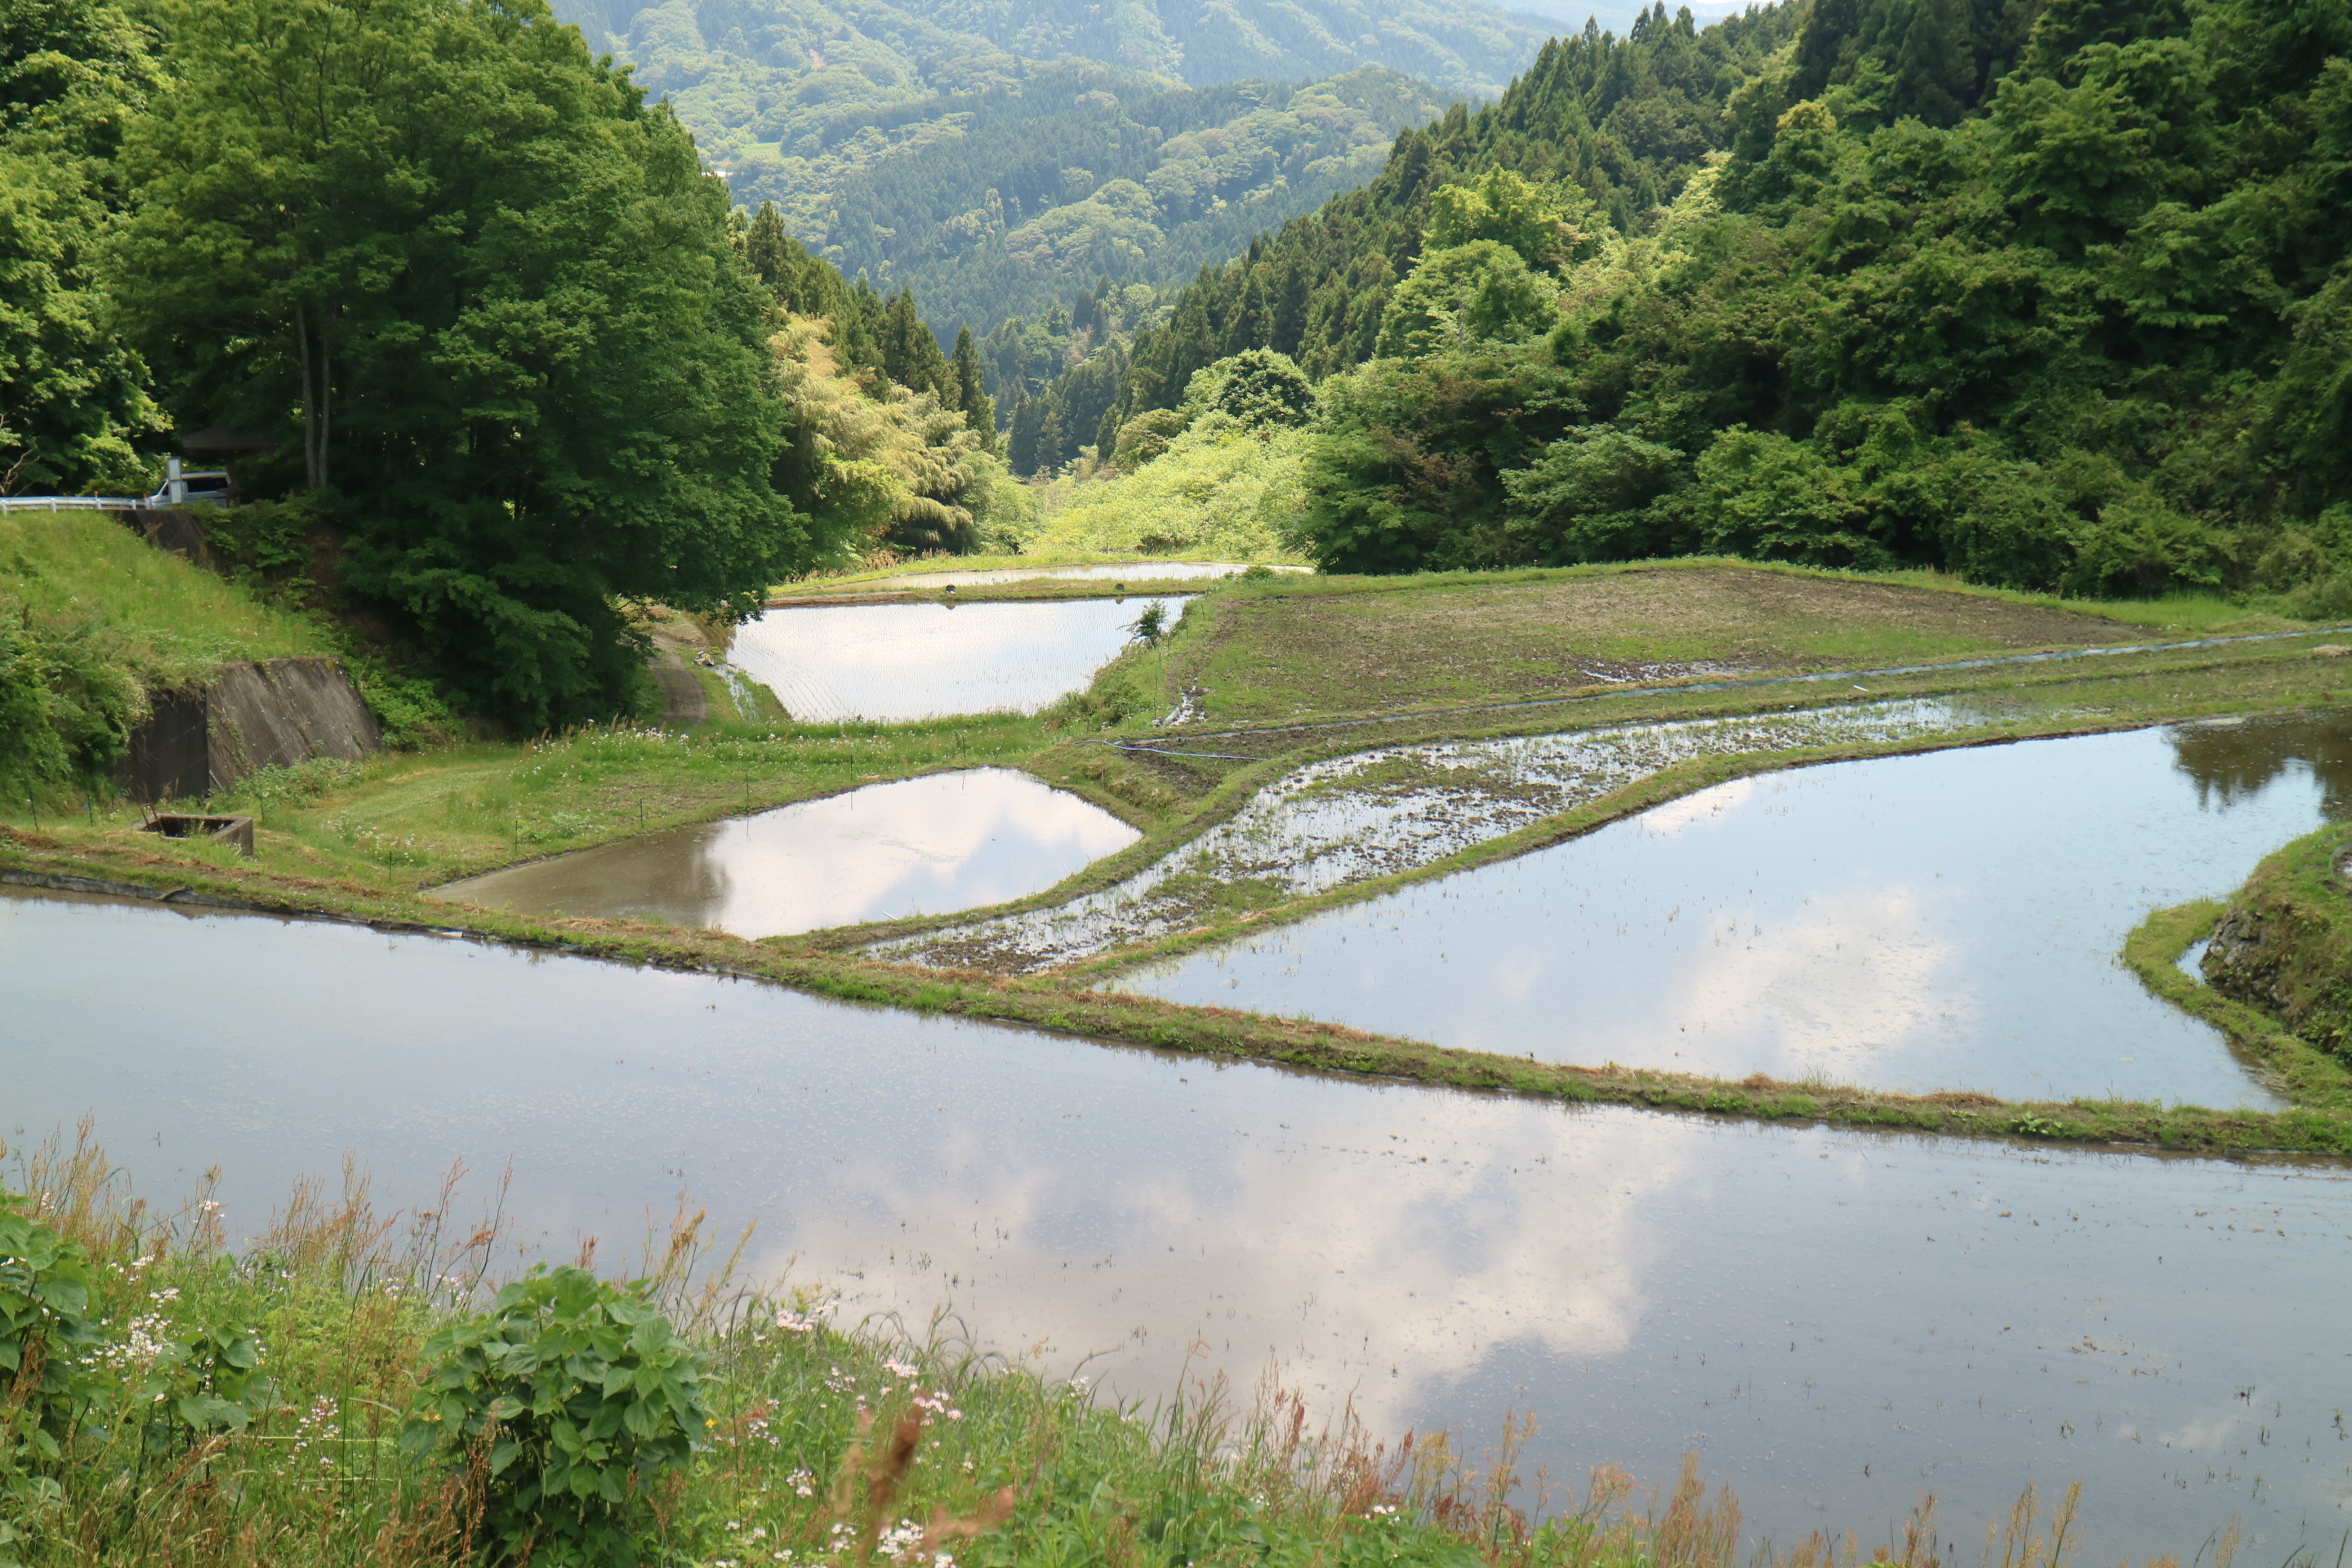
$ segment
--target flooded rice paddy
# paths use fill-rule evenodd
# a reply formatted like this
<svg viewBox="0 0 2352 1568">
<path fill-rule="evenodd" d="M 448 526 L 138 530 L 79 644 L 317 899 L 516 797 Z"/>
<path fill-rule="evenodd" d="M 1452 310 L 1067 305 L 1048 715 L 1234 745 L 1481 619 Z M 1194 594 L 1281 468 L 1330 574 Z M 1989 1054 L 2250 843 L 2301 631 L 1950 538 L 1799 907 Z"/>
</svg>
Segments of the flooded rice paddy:
<svg viewBox="0 0 2352 1568">
<path fill-rule="evenodd" d="M 1160 604 L 1172 622 L 1181 598 L 949 605 L 913 604 L 774 609 L 736 629 L 729 658 L 733 665 L 769 688 L 794 719 L 803 722 L 865 720 L 896 722 L 967 713 L 1034 710 L 1087 685 L 1096 670 L 1120 652 L 1147 604 Z"/>
<path fill-rule="evenodd" d="M 1138 831 L 1084 799 L 1010 769 L 978 769 L 879 784 L 738 818 L 672 829 L 502 869 L 444 886 L 429 896 L 516 913 L 646 919 L 759 938 L 870 921 L 977 908 L 1032 895 L 1139 838 Z"/>
<path fill-rule="evenodd" d="M 1316 1017 L 1454 1046 L 1578 1063 L 1616 1063 L 1738 1078 L 1758 1071 L 1912 1092 L 1966 1088 L 2011 1099 L 2128 1098 L 2229 1106 L 2278 1103 L 2233 1060 L 2217 1031 L 2150 996 L 2116 958 L 2126 932 L 2152 909 L 2231 892 L 2267 852 L 2352 809 L 2352 713 L 2336 712 L 2028 742 L 1806 768 L 1727 783 L 1529 856 L 1425 883 L 1122 978 L 1118 986 L 1181 1001 Z"/>
<path fill-rule="evenodd" d="M 1983 718 L 1943 701 L 1902 700 L 1719 719 L 1601 727 L 1559 734 L 1382 748 L 1310 764 L 1260 790 L 1234 817 L 1116 887 L 1050 910 L 935 932 L 874 949 L 877 956 L 1017 973 L 1066 963 L 1191 929 L 1212 909 L 1265 905 L 1420 867 L 1605 795 L 1675 763 L 1706 756 L 1905 740 L 1979 724 Z"/>
<path fill-rule="evenodd" d="M 1701 1121 L 1308 1077 L 824 1002 L 771 987 L 364 930 L 0 893 L 0 1131 L 37 1137 L 89 1111 L 137 1190 L 163 1198 L 218 1161 L 232 1236 L 257 1232 L 297 1174 L 331 1174 L 347 1149 L 373 1171 L 380 1200 L 426 1203 L 451 1159 L 469 1162 L 478 1202 L 511 1158 L 510 1214 L 551 1253 L 599 1233 L 615 1264 L 685 1188 L 725 1227 L 758 1219 L 750 1267 L 837 1289 L 841 1318 L 951 1307 L 982 1344 L 1014 1351 L 1044 1340 L 1045 1363 L 1146 1399 L 1170 1389 L 1189 1356 L 1245 1382 L 1273 1358 L 1327 1410 L 1349 1396 L 1379 1429 L 1459 1426 L 1479 1445 L 1516 1409 L 1540 1419 L 1529 1459 L 1573 1479 L 1601 1460 L 1666 1479 L 1685 1448 L 1739 1493 L 1754 1534 L 1788 1542 L 1819 1527 L 1880 1533 L 1932 1489 L 1954 1556 L 2030 1482 L 2084 1481 L 2084 1560 L 2189 1556 L 2235 1513 L 2263 1563 L 2306 1542 L 2328 1553 L 2352 1521 L 2341 1304 L 2352 1285 L 2352 1184 L 2342 1168 L 2113 1155 Z"/>
<path fill-rule="evenodd" d="M 934 587 L 986 585 L 1011 582 L 1059 579 L 1118 582 L 1139 582 L 1223 576 L 1249 570 L 1248 563 L 1219 562 L 1149 562 L 1085 565 L 928 572 L 865 579 L 841 584 L 841 592 L 883 592 Z M 1267 571 L 1286 574 L 1306 574 L 1313 569 L 1303 565 L 1268 565 Z"/>
</svg>

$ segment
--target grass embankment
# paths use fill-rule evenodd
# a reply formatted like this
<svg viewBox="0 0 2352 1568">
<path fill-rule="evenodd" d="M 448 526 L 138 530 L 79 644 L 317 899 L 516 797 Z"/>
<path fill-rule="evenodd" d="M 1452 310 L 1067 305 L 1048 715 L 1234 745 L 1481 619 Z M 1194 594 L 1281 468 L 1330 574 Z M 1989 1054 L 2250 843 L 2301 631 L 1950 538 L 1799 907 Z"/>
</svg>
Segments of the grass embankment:
<svg viewBox="0 0 2352 1568">
<path fill-rule="evenodd" d="M 331 637 L 311 620 L 266 605 L 239 587 L 149 544 L 108 513 L 71 510 L 0 512 L 0 595 L 14 599 L 34 616 L 86 631 L 149 685 L 163 687 L 201 680 L 227 662 L 336 653 Z"/>
<path fill-rule="evenodd" d="M 1581 705 L 1471 715 L 1428 712 L 1221 731 L 1216 743 L 1145 728 L 1141 707 L 1108 731 L 1096 731 L 1106 689 L 1142 690 L 1154 715 L 1232 611 L 1352 595 L 1367 602 L 1463 594 L 1455 581 L 1402 584 L 1317 584 L 1312 595 L 1283 595 L 1279 584 L 1233 583 L 1202 602 L 1161 647 L 1122 657 L 1087 695 L 1042 718 L 975 718 L 892 727 L 714 723 L 689 736 L 622 731 L 552 737 L 528 745 L 461 747 L 271 774 L 226 803 L 258 807 L 258 860 L 238 862 L 226 847 L 140 836 L 123 817 L 54 822 L 0 845 L 0 868 L 24 876 L 87 876 L 157 894 L 177 888 L 273 910 L 446 928 L 457 910 L 416 896 L 431 883 L 539 854 L 941 768 L 1014 764 L 1087 795 L 1146 831 L 1145 841 L 1031 901 L 1030 908 L 1106 885 L 1226 817 L 1261 784 L 1310 757 L 1408 741 L 1812 706 L 1841 693 L 1818 685 L 1767 684 L 1732 691 L 1585 689 Z M 1545 1065 L 1318 1025 L 1093 992 L 1101 969 L 1016 978 L 887 965 L 842 949 L 850 942 L 963 918 L 757 942 L 641 922 L 527 918 L 467 912 L 463 922 L 483 935 L 625 960 L 756 975 L 833 996 L 1059 1030 L 1144 1046 L 1554 1099 L 1944 1133 L 2018 1136 L 2190 1149 L 2352 1152 L 2352 1116 L 2326 1107 L 2273 1115 L 2133 1103 L 2004 1104 L 1979 1095 L 1904 1096 L 1814 1085 Z M 2352 670 L 2313 651 L 2305 640 L 1935 671 L 1871 683 L 1873 698 L 1931 693 L 1962 697 L 2009 737 L 2334 701 Z M 1109 967 L 1136 963 L 1553 840 L 1688 790 L 1801 758 L 1748 754 L 1694 763 L 1406 876 L 1258 910 L 1204 909 L 1197 927 L 1113 956 Z M 2122 642 L 2116 623 L 1979 594 L 1941 605 L 1932 587 L 1894 584 L 1928 605 L 1885 634 L 1916 651 L 1923 615 L 1962 616 L 1940 646 L 1960 654 L 2010 651 L 2034 631 L 2070 629 L 2080 646 Z M 1697 625 L 1673 633 L 1697 658 L 1791 646 L 1855 579 L 1771 572 L 1751 617 L 1707 642 Z M 1544 574 L 1545 581 L 1617 595 L 1640 573 Z M 1725 573 L 1717 566 L 1647 574 L 1669 586 Z M 1339 679 L 1319 711 L 1334 713 L 1365 689 Z M 1107 739 L 1185 750 L 1183 758 L 1118 752 Z M 1827 601 L 1783 593 L 1788 581 L 1817 584 Z M 2212 631 L 2251 629 L 2194 606 Z M 1620 603 L 1626 638 L 1646 634 Z M 1969 622 L 1980 600 L 1996 605 L 1992 620 Z M 1500 677 L 1479 695 L 1513 695 Z M 1495 584 L 1507 597 L 1525 574 Z"/>
<path fill-rule="evenodd" d="M 2298 1103 L 2352 1108 L 2352 1067 L 2345 1054 L 2352 1040 L 2352 889 L 2339 867 L 2352 838 L 2352 825 L 2335 824 L 2296 840 L 2266 858 L 2227 904 L 2205 901 L 2158 911 L 2134 933 L 2125 954 L 2150 988 L 2220 1027 L 2281 1081 Z M 2209 983 L 2200 985 L 2179 971 L 2177 961 L 2192 944 L 2210 936 L 2213 942 L 2201 968 Z"/>
<path fill-rule="evenodd" d="M 1237 1409 L 1219 1384 L 1193 1384 L 1157 1408 L 1107 1406 L 1077 1384 L 976 1356 L 938 1331 L 917 1342 L 874 1325 L 832 1325 L 811 1300 L 734 1289 L 710 1271 L 698 1221 L 681 1216 L 665 1239 L 649 1236 L 642 1277 L 706 1361 L 704 1443 L 656 1489 L 657 1563 L 736 1568 L 761 1563 L 1163 1565 L 1188 1563 L 1731 1568 L 1738 1544 L 1738 1507 L 1726 1492 L 1709 1498 L 1687 1465 L 1680 1485 L 1655 1500 L 1602 1470 L 1581 1497 L 1529 1485 L 1512 1469 L 1511 1441 L 1477 1467 L 1443 1435 L 1381 1448 L 1353 1426 L 1311 1432 L 1301 1400 L 1267 1392 Z M 0 1489 L 0 1558 L 37 1568 L 108 1564 L 425 1567 L 476 1560 L 483 1477 L 402 1453 L 397 1434 L 429 1363 L 425 1341 L 482 1300 L 504 1242 L 492 1225 L 467 1235 L 447 1213 L 378 1215 L 348 1172 L 341 1201 L 301 1190 L 258 1238 L 232 1250 L 202 1192 L 176 1215 L 156 1216 L 116 1189 L 102 1152 L 87 1145 L 20 1161 L 11 1183 L 38 1195 L 36 1217 L 92 1254 L 100 1342 L 68 1351 L 95 1373 L 81 1420 L 46 1463 L 0 1433 L 0 1480 L 40 1476 L 58 1491 Z M 232 1377 L 249 1416 L 197 1430 L 180 1415 L 179 1386 L 215 1393 L 214 1348 L 241 1340 L 260 1352 L 255 1378 Z M 1791 1555 L 1801 1565 L 1832 1561 L 1818 1538 Z M 173 1384 L 169 1401 L 144 1396 L 157 1375 Z"/>
</svg>

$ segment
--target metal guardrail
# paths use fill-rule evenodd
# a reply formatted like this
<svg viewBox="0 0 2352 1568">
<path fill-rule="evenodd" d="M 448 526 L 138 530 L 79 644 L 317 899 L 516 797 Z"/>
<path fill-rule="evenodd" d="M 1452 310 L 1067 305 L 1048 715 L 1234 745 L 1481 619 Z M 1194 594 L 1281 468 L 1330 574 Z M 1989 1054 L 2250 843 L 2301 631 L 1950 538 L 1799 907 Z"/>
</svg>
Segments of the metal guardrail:
<svg viewBox="0 0 2352 1568">
<path fill-rule="evenodd" d="M 149 510 L 156 504 L 145 498 L 84 497 L 0 497 L 0 512 L 14 510 Z"/>
</svg>

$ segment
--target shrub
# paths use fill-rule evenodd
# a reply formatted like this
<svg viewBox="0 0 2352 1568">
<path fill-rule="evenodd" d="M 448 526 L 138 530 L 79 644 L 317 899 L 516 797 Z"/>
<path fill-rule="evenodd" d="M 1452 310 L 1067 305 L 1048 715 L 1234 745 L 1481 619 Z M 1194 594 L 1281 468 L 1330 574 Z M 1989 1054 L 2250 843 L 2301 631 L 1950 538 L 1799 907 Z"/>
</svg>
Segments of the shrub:
<svg viewBox="0 0 2352 1568">
<path fill-rule="evenodd" d="M 23 1214 L 23 1199 L 0 1190 L 0 1563 L 16 1560 L 15 1546 L 29 1539 L 63 1497 L 53 1471 L 61 1463 L 70 1429 L 89 1392 L 89 1373 L 80 1355 L 101 1338 L 90 1313 L 92 1287 L 86 1251 L 54 1229 Z"/>
<path fill-rule="evenodd" d="M 483 1517 L 497 1559 L 550 1565 L 624 1563 L 635 1561 L 654 1530 L 653 1487 L 662 1473 L 683 1465 L 709 1424 L 698 1392 L 702 1361 L 649 1301 L 646 1281 L 617 1288 L 578 1268 L 541 1268 L 500 1290 L 488 1310 L 443 1330 L 427 1342 L 425 1354 L 437 1364 L 417 1395 L 400 1439 L 405 1451 L 481 1464 L 487 1485 Z"/>
<path fill-rule="evenodd" d="M 1854 473 L 1830 461 L 1818 448 L 1775 433 L 1734 426 L 1698 458 L 1695 509 L 1705 550 L 1755 559 L 1827 566 L 1883 569 L 1895 563 L 1885 547 L 1867 532 L 1868 512 Z"/>
<path fill-rule="evenodd" d="M 1679 451 L 1607 425 L 1575 427 L 1528 468 L 1507 471 L 1502 480 L 1511 498 L 1511 532 L 1528 541 L 1536 559 L 1556 563 L 1622 560 L 1675 553 L 1683 542 L 1677 538 L 1672 509 L 1657 505 L 1679 486 L 1688 468 Z"/>
<path fill-rule="evenodd" d="M 0 787 L 13 796 L 44 795 L 72 783 L 89 789 L 127 750 L 129 734 L 147 711 L 144 694 L 131 671 L 104 646 L 92 625 L 65 626 L 34 616 L 13 598 L 0 594 Z"/>
</svg>

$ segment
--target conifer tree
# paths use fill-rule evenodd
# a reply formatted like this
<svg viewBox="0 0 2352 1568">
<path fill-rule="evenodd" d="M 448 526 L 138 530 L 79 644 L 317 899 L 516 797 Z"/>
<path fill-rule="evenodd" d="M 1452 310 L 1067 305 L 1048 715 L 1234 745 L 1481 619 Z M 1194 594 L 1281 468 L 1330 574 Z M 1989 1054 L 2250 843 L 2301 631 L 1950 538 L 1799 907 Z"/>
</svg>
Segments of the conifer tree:
<svg viewBox="0 0 2352 1568">
<path fill-rule="evenodd" d="M 981 437 L 984 450 L 994 451 L 999 444 L 993 402 L 983 388 L 982 368 L 977 347 L 968 326 L 961 323 L 951 363 L 954 384 L 955 403 L 964 415 L 968 426 Z"/>
<path fill-rule="evenodd" d="M 955 378 L 933 332 L 919 318 L 910 288 L 893 295 L 884 311 L 878 334 L 882 370 L 889 380 L 914 392 L 929 391 L 948 404 L 956 398 Z"/>
</svg>

